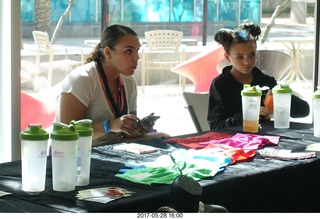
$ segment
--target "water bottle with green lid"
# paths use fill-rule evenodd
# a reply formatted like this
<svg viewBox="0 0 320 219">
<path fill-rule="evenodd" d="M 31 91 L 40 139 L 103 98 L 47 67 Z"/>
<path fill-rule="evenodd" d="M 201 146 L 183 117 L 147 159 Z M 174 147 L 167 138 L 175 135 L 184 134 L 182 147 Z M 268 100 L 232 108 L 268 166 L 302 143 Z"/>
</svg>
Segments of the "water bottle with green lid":
<svg viewBox="0 0 320 219">
<path fill-rule="evenodd" d="M 45 187 L 47 157 L 48 143 L 49 135 L 47 131 L 43 129 L 41 124 L 29 124 L 25 130 L 20 133 L 21 145 L 21 150 L 22 158 L 21 156 L 22 172 L 22 190 L 30 192 L 39 192 L 44 191 Z"/>
<path fill-rule="evenodd" d="M 75 189 L 76 175 L 76 169 L 77 147 L 77 143 L 79 138 L 79 134 L 76 130 L 74 125 L 68 125 L 61 123 L 54 122 L 53 129 L 50 135 L 52 142 L 52 172 L 53 186 L 53 190 L 58 191 L 71 191 Z"/>
<path fill-rule="evenodd" d="M 286 129 L 289 128 L 290 124 L 290 120 L 291 100 L 291 96 L 292 90 L 287 83 L 282 82 L 278 82 L 278 83 L 272 90 L 273 95 L 274 115 L 274 128 L 282 129 Z"/>
<path fill-rule="evenodd" d="M 258 132 L 259 124 L 260 104 L 262 93 L 256 86 L 251 86 L 248 84 L 244 84 L 244 88 L 241 92 L 242 100 L 242 105 L 243 125 L 243 131 L 247 132 L 256 133 Z"/>
<path fill-rule="evenodd" d="M 317 90 L 313 93 L 313 114 L 314 112 L 313 120 L 314 132 L 314 136 L 319 137 L 320 137 L 320 86 L 317 86 Z"/>
<path fill-rule="evenodd" d="M 93 130 L 91 127 L 92 120 L 88 119 L 82 119 L 84 120 L 75 121 L 71 121 L 71 123 L 79 134 L 79 138 L 77 146 L 78 150 L 77 161 L 77 175 L 76 186 L 84 186 L 89 184 L 90 172 L 91 156 L 91 152 L 92 140 Z"/>
</svg>

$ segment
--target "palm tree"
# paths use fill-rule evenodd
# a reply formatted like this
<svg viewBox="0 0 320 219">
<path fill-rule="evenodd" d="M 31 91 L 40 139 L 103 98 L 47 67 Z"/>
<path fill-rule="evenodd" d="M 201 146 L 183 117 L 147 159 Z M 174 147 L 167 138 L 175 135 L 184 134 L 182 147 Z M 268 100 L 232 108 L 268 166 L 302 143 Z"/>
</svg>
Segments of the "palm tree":
<svg viewBox="0 0 320 219">
<path fill-rule="evenodd" d="M 50 20 L 51 14 L 51 1 L 49 0 L 34 0 L 35 16 L 35 30 L 43 31 L 46 32 L 50 33 L 51 29 L 51 18 Z"/>
<path fill-rule="evenodd" d="M 54 44 L 59 33 L 61 29 L 63 23 L 66 17 L 69 15 L 72 8 L 74 4 L 74 0 L 69 0 L 69 4 L 65 12 L 61 15 L 57 25 L 55 28 L 52 38 L 50 42 L 50 44 Z"/>
</svg>

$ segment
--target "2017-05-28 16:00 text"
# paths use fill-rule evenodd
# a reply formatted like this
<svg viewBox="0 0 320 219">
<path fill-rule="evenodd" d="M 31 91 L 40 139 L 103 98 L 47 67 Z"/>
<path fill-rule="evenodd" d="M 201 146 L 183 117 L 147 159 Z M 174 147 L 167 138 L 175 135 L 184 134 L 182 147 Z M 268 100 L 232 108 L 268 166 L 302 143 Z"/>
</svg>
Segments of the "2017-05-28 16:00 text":
<svg viewBox="0 0 320 219">
<path fill-rule="evenodd" d="M 160 213 L 139 213 L 137 214 L 137 218 L 183 218 L 183 213 L 166 213 L 162 212 Z"/>
</svg>

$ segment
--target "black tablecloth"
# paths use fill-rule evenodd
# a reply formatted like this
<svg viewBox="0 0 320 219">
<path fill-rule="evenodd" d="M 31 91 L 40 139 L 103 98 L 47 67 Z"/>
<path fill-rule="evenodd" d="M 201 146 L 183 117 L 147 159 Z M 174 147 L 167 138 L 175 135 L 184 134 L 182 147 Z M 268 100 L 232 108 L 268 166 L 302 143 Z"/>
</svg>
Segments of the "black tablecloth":
<svg viewBox="0 0 320 219">
<path fill-rule="evenodd" d="M 93 148 L 92 153 L 90 185 L 82 187 L 76 187 L 76 191 L 68 192 L 56 192 L 52 190 L 52 180 L 51 157 L 48 157 L 47 166 L 46 188 L 44 192 L 38 193 L 28 193 L 21 190 L 21 161 L 0 164 L 0 190 L 14 193 L 0 198 L 0 212 L 154 212 L 160 207 L 165 205 L 170 191 L 170 185 L 154 185 L 150 186 L 133 183 L 114 176 L 123 167 L 125 162 L 139 160 L 151 161 L 160 155 L 168 153 L 182 146 L 165 144 L 162 140 L 156 139 L 143 143 L 162 148 L 159 152 L 143 155 L 133 155 L 128 152 L 116 153 L 109 148 L 113 146 L 104 146 Z M 201 201 L 205 203 L 216 204 L 224 206 L 231 212 L 320 212 L 320 159 L 318 153 L 316 158 L 286 161 L 276 160 L 266 160 L 257 153 L 255 157 L 248 161 L 228 166 L 226 170 L 210 179 L 199 181 L 203 189 Z M 313 136 L 312 125 L 308 124 L 290 123 L 290 129 L 275 130 L 272 123 L 263 124 L 258 134 L 269 135 L 281 135 L 278 148 L 285 149 L 290 149 L 294 152 L 304 151 L 307 145 L 318 142 L 320 139 Z M 77 200 L 76 195 L 79 190 L 90 188 L 109 187 L 118 186 L 135 192 L 133 196 L 116 200 L 106 204 Z M 233 134 L 241 132 L 241 126 L 227 129 L 219 130 L 219 132 Z M 179 137 L 185 137 L 189 135 Z"/>
</svg>

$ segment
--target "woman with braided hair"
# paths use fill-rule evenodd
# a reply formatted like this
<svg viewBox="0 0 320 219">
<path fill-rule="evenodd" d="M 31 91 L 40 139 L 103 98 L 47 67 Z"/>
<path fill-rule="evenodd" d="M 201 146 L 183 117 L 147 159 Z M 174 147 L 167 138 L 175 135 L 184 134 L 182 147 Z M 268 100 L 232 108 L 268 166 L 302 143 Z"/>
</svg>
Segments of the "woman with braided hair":
<svg viewBox="0 0 320 219">
<path fill-rule="evenodd" d="M 121 25 L 111 25 L 104 30 L 100 38 L 100 42 L 94 49 L 87 59 L 85 64 L 71 71 L 62 83 L 62 89 L 56 114 L 56 121 L 68 124 L 73 120 L 91 119 L 94 132 L 92 146 L 116 143 L 122 141 L 123 138 L 131 138 L 144 136 L 153 130 L 154 122 L 137 122 L 140 120 L 137 116 L 137 86 L 136 81 L 133 75 L 138 65 L 140 44 L 137 34 L 131 28 Z"/>
<path fill-rule="evenodd" d="M 255 67 L 257 46 L 256 42 L 259 38 L 261 31 L 260 27 L 246 20 L 233 30 L 227 29 L 222 29 L 217 32 L 214 37 L 215 41 L 222 45 L 225 52 L 224 57 L 232 64 L 223 69 L 221 74 L 212 80 L 210 87 L 209 95 L 208 122 L 211 130 L 228 127 L 242 125 L 242 106 L 241 93 L 244 84 L 249 84 L 252 86 L 258 86 L 262 87 L 266 86 L 271 89 L 278 84 L 275 78 L 265 74 L 259 69 Z M 294 118 L 304 117 L 309 115 L 309 106 L 307 102 L 292 94 L 291 108 L 291 112 L 290 116 Z M 272 110 L 264 106 L 264 94 L 261 99 L 260 116 L 261 120 L 270 118 Z"/>
</svg>

